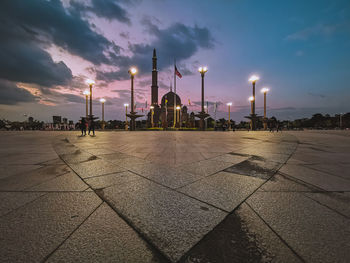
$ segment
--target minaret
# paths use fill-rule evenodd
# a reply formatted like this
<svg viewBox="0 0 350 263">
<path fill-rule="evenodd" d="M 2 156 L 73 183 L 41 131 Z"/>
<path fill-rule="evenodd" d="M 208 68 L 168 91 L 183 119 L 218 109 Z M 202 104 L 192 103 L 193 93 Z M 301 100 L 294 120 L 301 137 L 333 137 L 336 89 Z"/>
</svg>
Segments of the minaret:
<svg viewBox="0 0 350 263">
<path fill-rule="evenodd" d="M 152 78 L 151 95 L 151 105 L 153 106 L 157 106 L 158 104 L 158 79 L 157 64 L 156 49 L 153 50 L 152 67 Z"/>
</svg>

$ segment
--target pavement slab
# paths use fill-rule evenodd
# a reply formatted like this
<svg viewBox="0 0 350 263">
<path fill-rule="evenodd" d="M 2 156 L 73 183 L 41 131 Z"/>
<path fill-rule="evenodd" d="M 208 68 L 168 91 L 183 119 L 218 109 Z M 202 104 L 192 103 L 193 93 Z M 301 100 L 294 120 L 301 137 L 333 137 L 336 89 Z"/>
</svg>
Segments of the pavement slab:
<svg viewBox="0 0 350 263">
<path fill-rule="evenodd" d="M 349 219 L 316 202 L 300 193 L 264 192 L 257 192 L 249 198 L 247 202 L 272 229 L 278 233 L 281 238 L 291 246 L 296 253 L 307 262 L 334 262 L 336 258 L 338 262 L 350 262 L 350 228 Z"/>
<path fill-rule="evenodd" d="M 7 165 L 5 164 L 0 166 L 0 179 L 2 179 L 8 177 L 26 172 L 27 172 L 41 168 L 41 165 L 22 165 L 18 164 L 12 165 Z"/>
<path fill-rule="evenodd" d="M 97 176 L 125 171 L 125 169 L 119 166 L 113 164 L 107 161 L 100 159 L 96 159 L 86 162 L 78 163 L 74 164 L 70 164 L 70 166 L 79 176 L 83 178 L 87 178 Z"/>
<path fill-rule="evenodd" d="M 115 185 L 119 187 L 121 187 L 125 184 L 132 183 L 133 181 L 141 179 L 141 177 L 135 174 L 128 171 L 117 173 L 94 177 L 85 179 L 85 182 L 89 185 L 94 189 L 102 189 L 111 186 Z"/>
<path fill-rule="evenodd" d="M 140 236 L 105 203 L 103 203 L 52 255 L 48 258 L 47 262 L 128 262 L 132 263 L 155 262 L 168 262 L 153 250 L 148 245 Z"/>
<path fill-rule="evenodd" d="M 175 262 L 194 245 L 206 234 L 214 228 L 227 214 L 227 213 L 165 187 L 145 179 L 141 179 L 122 187 L 114 186 L 103 189 L 102 196 L 125 218 L 153 244 L 171 260 Z"/>
<path fill-rule="evenodd" d="M 311 169 L 306 166 L 299 165 L 285 164 L 280 170 L 281 173 L 285 174 L 303 181 L 307 183 L 328 191 L 350 191 L 350 180 L 346 179 L 313 169 Z"/>
<path fill-rule="evenodd" d="M 132 166 L 129 170 L 133 172 L 165 186 L 175 189 L 191 183 L 198 180 L 202 178 L 202 176 L 197 174 L 193 174 L 182 170 L 177 168 L 172 168 L 161 166 L 155 165 L 151 163 L 147 163 L 145 164 L 141 164 Z"/>
<path fill-rule="evenodd" d="M 45 194 L 46 193 L 33 193 L 13 192 L 0 192 L 0 200 L 1 198 L 0 207 L 0 217 L 16 209 L 25 205 L 26 204 L 31 202 L 36 199 Z"/>
<path fill-rule="evenodd" d="M 206 177 L 203 179 L 179 189 L 179 191 L 202 201 L 229 212 L 233 210 L 244 200 L 251 194 L 260 186 L 266 181 L 258 178 L 244 176 L 242 175 L 224 172 L 219 172 L 219 173 Z"/>
<path fill-rule="evenodd" d="M 67 174 L 70 170 L 66 165 L 57 165 L 55 166 L 45 166 L 38 169 L 32 170 L 27 172 L 23 172 L 19 174 L 1 179 L 0 180 L 0 191 L 20 191 L 34 186 L 50 180 L 60 175 Z"/>
<path fill-rule="evenodd" d="M 227 168 L 233 165 L 232 164 L 232 163 L 225 162 L 212 160 L 208 159 L 210 160 L 205 160 L 189 164 L 184 165 L 177 167 L 179 169 L 186 172 L 202 176 L 206 176 L 214 174 Z"/>
<path fill-rule="evenodd" d="M 249 206 L 244 204 L 226 218 L 198 243 L 181 259 L 180 263 L 197 262 L 215 263 L 244 262 L 303 262 L 291 249 L 286 246 L 283 242 L 253 211 Z"/>
<path fill-rule="evenodd" d="M 36 262 L 43 261 L 45 257 L 56 249 L 102 202 L 94 193 L 83 192 L 79 193 L 49 193 L 19 209 L 13 211 L 0 218 L 0 247 L 1 261 L 6 262 Z"/>
<path fill-rule="evenodd" d="M 68 172 L 68 173 L 58 176 L 51 180 L 42 183 L 27 189 L 24 191 L 32 191 L 36 192 L 45 191 L 58 191 L 56 192 L 63 191 L 83 191 L 87 189 L 88 185 L 84 183 L 79 176 L 78 176 L 72 171 Z"/>
</svg>

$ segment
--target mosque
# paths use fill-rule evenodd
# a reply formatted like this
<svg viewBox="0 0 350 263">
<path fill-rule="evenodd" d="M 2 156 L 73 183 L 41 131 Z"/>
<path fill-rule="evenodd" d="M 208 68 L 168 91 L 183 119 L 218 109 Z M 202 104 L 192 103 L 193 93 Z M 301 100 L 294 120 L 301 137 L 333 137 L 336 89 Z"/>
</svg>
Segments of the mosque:
<svg viewBox="0 0 350 263">
<path fill-rule="evenodd" d="M 170 85 L 170 91 L 163 95 L 160 106 L 158 103 L 158 77 L 157 62 L 156 49 L 153 50 L 152 67 L 152 74 L 151 97 L 151 106 L 153 106 L 153 126 L 166 128 L 174 126 L 174 110 L 176 110 L 175 122 L 175 125 L 177 128 L 182 127 L 189 127 L 193 128 L 195 125 L 195 120 L 194 113 L 189 114 L 186 106 L 181 103 L 181 98 L 176 94 L 172 91 L 172 87 Z M 148 118 L 148 126 L 152 128 L 152 110 L 147 114 Z M 179 109 L 175 109 L 178 107 Z"/>
</svg>

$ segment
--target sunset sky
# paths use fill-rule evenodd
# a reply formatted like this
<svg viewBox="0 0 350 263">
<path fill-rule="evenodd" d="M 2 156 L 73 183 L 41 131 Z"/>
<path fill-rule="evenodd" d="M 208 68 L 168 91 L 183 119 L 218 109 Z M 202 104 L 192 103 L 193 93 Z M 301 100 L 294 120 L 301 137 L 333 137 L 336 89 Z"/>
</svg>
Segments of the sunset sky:
<svg viewBox="0 0 350 263">
<path fill-rule="evenodd" d="M 317 112 L 333 114 L 343 112 L 350 112 L 350 90 L 348 84 L 350 73 L 350 2 L 346 0 L 215 0 L 176 0 L 93 0 L 89 1 L 69 0 L 5 0 L 0 2 L 0 118 L 15 120 L 25 120 L 24 114 L 46 121 L 52 121 L 52 115 L 61 115 L 76 121 L 85 114 L 84 97 L 82 93 L 87 87 L 84 81 L 88 78 L 96 80 L 93 94 L 95 101 L 93 109 L 95 115 L 101 116 L 100 97 L 106 98 L 105 119 L 124 119 L 124 103 L 130 103 L 130 79 L 127 72 L 130 66 L 135 66 L 140 70 L 135 79 L 137 109 L 140 112 L 146 101 L 150 104 L 152 53 L 153 47 L 157 49 L 159 77 L 159 100 L 169 90 L 170 82 L 173 78 L 173 62 L 176 57 L 177 67 L 184 77 L 177 80 L 177 91 L 186 106 L 191 99 L 190 111 L 198 111 L 200 98 L 200 75 L 196 69 L 201 65 L 209 66 L 205 79 L 205 98 L 210 103 L 209 112 L 213 116 L 212 103 L 216 101 L 219 105 L 217 117 L 227 116 L 226 102 L 233 102 L 231 117 L 238 122 L 250 111 L 248 99 L 251 94 L 251 85 L 248 81 L 250 75 L 255 74 L 260 76 L 257 86 L 257 113 L 262 114 L 263 97 L 259 90 L 267 85 L 270 89 L 268 96 L 268 115 L 284 119 L 308 117 Z"/>
</svg>

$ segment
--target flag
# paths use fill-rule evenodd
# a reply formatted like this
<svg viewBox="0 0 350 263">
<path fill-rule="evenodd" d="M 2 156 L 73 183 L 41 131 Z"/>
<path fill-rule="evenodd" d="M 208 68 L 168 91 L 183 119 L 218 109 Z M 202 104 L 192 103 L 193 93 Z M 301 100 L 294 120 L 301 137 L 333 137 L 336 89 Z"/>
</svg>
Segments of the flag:
<svg viewBox="0 0 350 263">
<path fill-rule="evenodd" d="M 175 74 L 180 78 L 182 78 L 182 76 L 180 72 L 178 71 L 176 65 L 175 67 Z"/>
<path fill-rule="evenodd" d="M 189 98 L 188 101 L 188 105 L 191 106 L 191 102 Z"/>
</svg>

